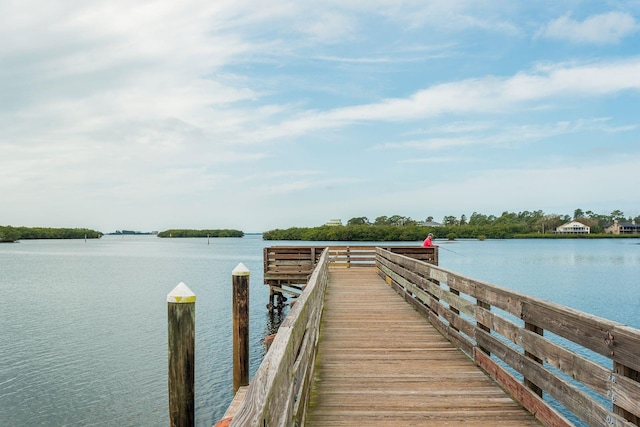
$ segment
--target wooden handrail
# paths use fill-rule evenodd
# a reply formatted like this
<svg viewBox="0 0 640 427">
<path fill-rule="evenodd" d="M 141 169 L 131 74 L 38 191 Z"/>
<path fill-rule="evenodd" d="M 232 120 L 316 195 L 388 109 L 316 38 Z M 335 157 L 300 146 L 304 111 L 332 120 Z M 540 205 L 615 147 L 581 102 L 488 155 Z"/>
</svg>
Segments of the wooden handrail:
<svg viewBox="0 0 640 427">
<path fill-rule="evenodd" d="M 411 304 L 429 319 L 434 326 L 498 381 L 545 425 L 573 425 L 541 398 L 543 392 L 554 398 L 570 412 L 591 426 L 640 426 L 640 330 L 534 297 L 468 278 L 434 265 L 378 248 L 376 252 L 380 275 Z M 589 350 L 599 355 L 610 367 L 579 354 L 573 347 Z M 572 349 L 562 344 L 562 339 L 570 341 Z M 510 370 L 503 368 L 496 359 L 509 366 Z M 522 382 L 512 372 L 522 375 Z M 545 331 L 552 333 L 549 337 L 544 336 Z"/>
<path fill-rule="evenodd" d="M 285 307 L 285 302 L 288 298 L 294 301 L 302 292 L 325 247 L 309 246 L 273 246 L 263 248 L 264 284 L 270 286 L 270 300 L 267 306 L 270 310 L 276 309 L 280 311 Z M 329 268 L 333 269 L 340 268 L 375 267 L 376 261 L 375 245 L 350 245 L 348 246 L 328 246 L 328 258 Z M 386 249 L 418 259 L 437 264 L 438 260 L 438 250 L 437 246 L 425 248 L 415 245 L 409 246 L 391 246 Z"/>
<path fill-rule="evenodd" d="M 639 426 L 640 411 L 640 330 L 521 293 L 469 278 L 421 260 L 382 248 L 376 248 L 376 263 L 380 276 L 431 322 L 441 333 L 462 350 L 547 426 L 571 426 L 571 422 L 541 397 L 544 393 L 552 397 L 571 413 L 589 425 L 600 426 Z M 304 419 L 316 356 L 319 324 L 328 277 L 330 251 L 323 249 L 307 285 L 281 327 L 231 422 L 231 426 L 290 426 Z M 594 356 L 584 357 L 585 352 L 591 352 Z"/>
<path fill-rule="evenodd" d="M 321 254 L 325 247 L 307 246 L 274 246 L 263 248 L 263 258 L 265 283 L 269 284 L 269 281 L 288 280 L 292 283 L 305 284 L 309 275 L 317 263 Z M 345 245 L 341 246 L 328 246 L 330 268 L 372 267 L 376 266 L 376 246 L 370 245 Z M 385 249 L 417 259 L 423 260 L 438 265 L 438 247 L 436 246 L 426 248 L 414 245 L 406 246 L 381 246 Z"/>
<path fill-rule="evenodd" d="M 324 294 L 328 280 L 328 250 L 323 250 L 318 262 L 304 290 L 280 327 L 272 344 L 246 391 L 245 396 L 236 413 L 231 420 L 230 426 L 253 426 L 257 427 L 270 426 L 293 426 L 303 419 L 307 404 L 308 394 L 312 380 L 317 348 L 319 325 L 323 306 Z"/>
</svg>

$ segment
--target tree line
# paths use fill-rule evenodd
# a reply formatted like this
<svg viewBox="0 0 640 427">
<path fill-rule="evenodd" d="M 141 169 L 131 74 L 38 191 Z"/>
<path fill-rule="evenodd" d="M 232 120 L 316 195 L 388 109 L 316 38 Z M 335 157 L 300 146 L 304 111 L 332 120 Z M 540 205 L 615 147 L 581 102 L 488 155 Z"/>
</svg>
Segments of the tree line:
<svg viewBox="0 0 640 427">
<path fill-rule="evenodd" d="M 104 234 L 101 232 L 84 228 L 59 228 L 25 227 L 0 226 L 0 242 L 14 242 L 19 240 L 40 239 L 81 239 L 86 238 L 90 239 L 101 238 Z M 158 237 L 243 237 L 245 233 L 239 230 L 227 229 L 194 230 L 184 229 L 173 229 L 158 233 Z M 133 231 L 126 234 L 135 234 Z M 122 232 L 117 234 L 123 234 Z"/>
<path fill-rule="evenodd" d="M 22 227 L 0 226 L 0 242 L 13 242 L 18 240 L 41 239 L 79 239 L 88 238 L 93 239 L 102 237 L 103 233 L 94 230 L 83 228 L 54 228 L 32 227 Z"/>
<path fill-rule="evenodd" d="M 158 237 L 167 238 L 184 238 L 207 237 L 243 237 L 245 232 L 233 229 L 217 229 L 203 230 L 181 229 L 173 229 L 164 231 L 158 233 Z"/>
<path fill-rule="evenodd" d="M 540 237 L 562 237 L 554 233 L 555 229 L 563 224 L 572 220 L 577 220 L 590 227 L 592 233 L 596 235 L 604 233 L 604 229 L 614 221 L 640 221 L 640 216 L 634 218 L 625 216 L 621 210 L 615 210 L 608 214 L 598 214 L 580 209 L 576 209 L 573 216 L 568 215 L 546 214 L 542 211 L 504 212 L 500 216 L 486 215 L 476 212 L 469 217 L 463 214 L 459 218 L 454 216 L 445 216 L 440 224 L 434 223 L 433 217 L 428 217 L 423 221 L 418 221 L 408 217 L 399 215 L 387 216 L 380 216 L 371 221 L 366 217 L 356 217 L 349 219 L 345 226 L 331 226 L 327 225 L 309 228 L 274 229 L 263 233 L 263 240 L 352 241 L 414 241 L 423 239 L 430 232 L 437 238 L 476 238 L 480 239 L 489 238 Z"/>
</svg>

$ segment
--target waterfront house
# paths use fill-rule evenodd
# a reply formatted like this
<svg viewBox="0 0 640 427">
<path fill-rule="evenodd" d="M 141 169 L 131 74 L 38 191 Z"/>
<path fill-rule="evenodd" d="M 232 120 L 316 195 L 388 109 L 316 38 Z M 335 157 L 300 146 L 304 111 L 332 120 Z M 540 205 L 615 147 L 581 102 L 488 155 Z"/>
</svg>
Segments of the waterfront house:
<svg viewBox="0 0 640 427">
<path fill-rule="evenodd" d="M 421 226 L 434 227 L 442 227 L 442 224 L 434 221 L 421 221 L 417 222 L 417 225 Z"/>
<path fill-rule="evenodd" d="M 583 224 L 583 223 L 576 221 L 571 221 L 556 228 L 554 232 L 557 234 L 590 234 L 590 227 Z"/>
<path fill-rule="evenodd" d="M 635 220 L 628 222 L 619 222 L 618 220 L 614 220 L 614 223 L 606 227 L 605 228 L 605 232 L 609 234 L 640 234 L 640 224 L 636 224 Z"/>
</svg>

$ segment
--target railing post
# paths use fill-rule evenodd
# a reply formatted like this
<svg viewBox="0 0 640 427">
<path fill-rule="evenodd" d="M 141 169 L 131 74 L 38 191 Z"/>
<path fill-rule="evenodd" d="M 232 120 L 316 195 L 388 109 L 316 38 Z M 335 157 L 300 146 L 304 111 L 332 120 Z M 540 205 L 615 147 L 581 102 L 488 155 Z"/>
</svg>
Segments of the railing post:
<svg viewBox="0 0 640 427">
<path fill-rule="evenodd" d="M 476 305 L 487 310 L 491 310 L 491 306 L 487 303 L 478 299 Z M 476 322 L 478 328 L 488 333 L 491 331 L 489 327 L 479 322 Z M 481 346 L 478 348 L 488 355 L 490 355 L 490 352 L 485 348 Z"/>
<path fill-rule="evenodd" d="M 449 289 L 452 294 L 460 296 L 460 292 L 456 289 L 450 287 Z M 450 311 L 457 315 L 461 314 L 460 313 L 460 311 L 454 307 L 451 307 L 450 305 Z M 452 325 L 451 324 L 451 328 L 456 331 L 459 332 L 459 329 Z"/>
<path fill-rule="evenodd" d="M 233 271 L 232 276 L 233 329 L 233 389 L 235 394 L 240 387 L 249 384 L 249 280 L 250 272 L 243 263 L 239 263 Z"/>
<path fill-rule="evenodd" d="M 350 268 L 350 249 L 348 245 L 346 248 L 346 268 Z"/>
<path fill-rule="evenodd" d="M 168 377 L 170 425 L 173 427 L 194 426 L 195 422 L 194 386 L 195 368 L 195 307 L 196 295 L 183 283 L 182 282 L 167 295 L 168 311 Z"/>
<path fill-rule="evenodd" d="M 527 387 L 539 396 L 542 397 L 543 390 L 525 376 L 524 381 L 524 385 Z M 544 332 L 543 329 L 531 323 L 525 322 L 524 326 L 526 330 L 530 331 L 542 336 Z M 537 363 L 541 364 L 543 363 L 542 359 L 538 358 L 534 354 L 529 352 L 525 350 L 524 354 L 533 360 Z"/>
<path fill-rule="evenodd" d="M 635 370 L 622 364 L 618 362 L 614 361 L 613 364 L 613 371 L 618 375 L 630 378 L 636 382 L 640 382 L 640 371 Z M 616 414 L 621 416 L 630 422 L 636 425 L 640 425 L 640 418 L 632 413 L 627 411 L 623 408 L 615 404 L 615 399 L 612 399 L 614 403 L 613 404 L 613 412 Z"/>
</svg>

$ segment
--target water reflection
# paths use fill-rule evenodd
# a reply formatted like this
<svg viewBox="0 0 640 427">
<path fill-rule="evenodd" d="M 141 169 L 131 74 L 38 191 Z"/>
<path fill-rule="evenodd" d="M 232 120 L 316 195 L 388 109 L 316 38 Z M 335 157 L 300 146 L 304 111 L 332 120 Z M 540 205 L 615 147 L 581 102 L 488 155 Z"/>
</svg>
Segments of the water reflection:
<svg viewBox="0 0 640 427">
<path fill-rule="evenodd" d="M 278 329 L 282 323 L 285 319 L 289 311 L 288 306 L 287 306 L 280 313 L 277 309 L 272 312 L 267 311 L 265 315 L 265 319 L 264 336 L 266 337 L 269 335 L 277 333 Z"/>
<path fill-rule="evenodd" d="M 266 312 L 264 319 L 264 325 L 261 337 L 262 358 L 265 356 L 280 326 L 284 321 L 289 311 L 288 306 L 287 304 L 282 311 L 276 310 L 271 311 L 265 308 Z"/>
</svg>

